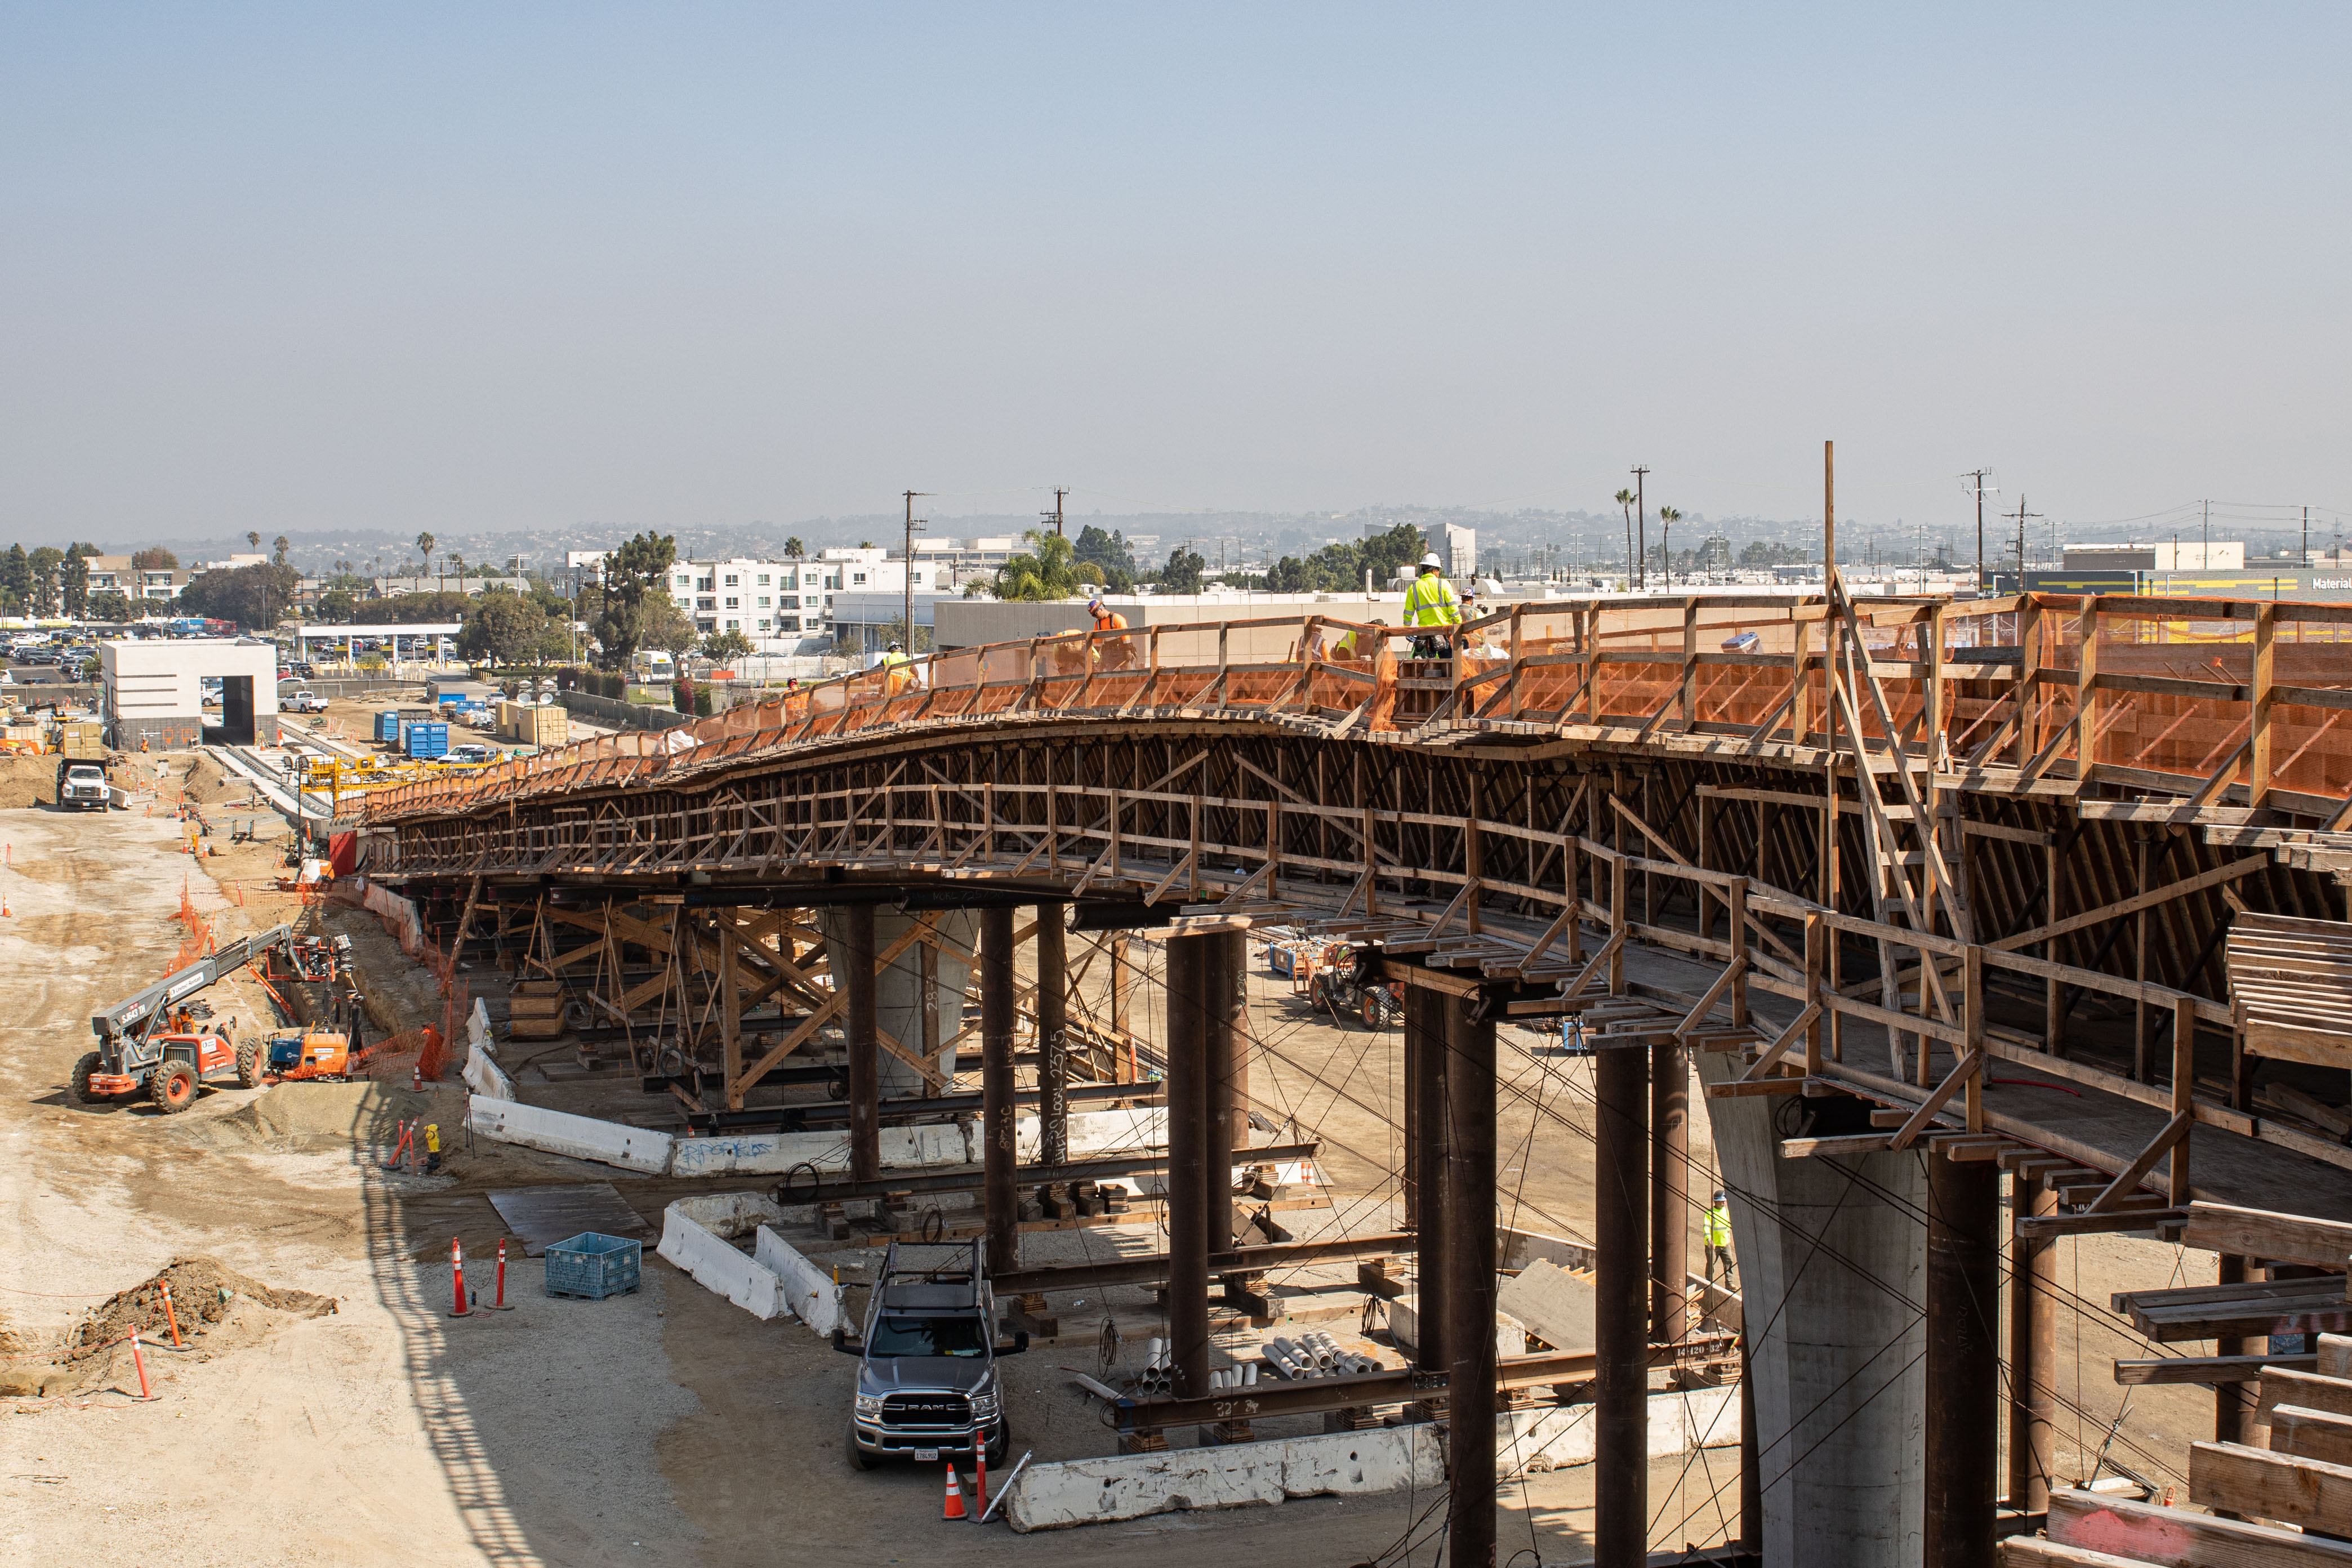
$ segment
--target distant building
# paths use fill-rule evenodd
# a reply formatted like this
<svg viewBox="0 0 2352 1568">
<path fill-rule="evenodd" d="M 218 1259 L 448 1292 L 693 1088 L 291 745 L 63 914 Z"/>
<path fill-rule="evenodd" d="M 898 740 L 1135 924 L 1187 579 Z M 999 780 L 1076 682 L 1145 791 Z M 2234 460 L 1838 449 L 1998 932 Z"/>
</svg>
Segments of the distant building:
<svg viewBox="0 0 2352 1568">
<path fill-rule="evenodd" d="M 532 585 L 526 577 L 469 574 L 460 576 L 443 574 L 373 578 L 371 587 L 377 597 L 443 592 L 461 593 L 473 598 L 494 587 L 528 595 Z"/>
<path fill-rule="evenodd" d="M 2195 542 L 2106 545 L 2067 545 L 2063 552 L 2063 571 L 2069 573 L 2189 572 L 2241 572 L 2248 569 L 2242 541 L 2204 542 Z"/>
<path fill-rule="evenodd" d="M 1445 574 L 1452 578 L 1470 578 L 1476 574 L 1476 530 L 1450 523 L 1424 525 L 1419 531 L 1425 553 L 1436 553 Z M 1370 540 L 1384 536 L 1393 531 L 1394 524 L 1363 524 L 1363 539 Z"/>
<path fill-rule="evenodd" d="M 88 589 L 92 593 L 119 592 L 132 599 L 167 602 L 176 598 L 193 574 L 179 568 L 140 568 L 133 566 L 131 555 L 120 554 L 86 557 L 89 574 Z"/>
</svg>

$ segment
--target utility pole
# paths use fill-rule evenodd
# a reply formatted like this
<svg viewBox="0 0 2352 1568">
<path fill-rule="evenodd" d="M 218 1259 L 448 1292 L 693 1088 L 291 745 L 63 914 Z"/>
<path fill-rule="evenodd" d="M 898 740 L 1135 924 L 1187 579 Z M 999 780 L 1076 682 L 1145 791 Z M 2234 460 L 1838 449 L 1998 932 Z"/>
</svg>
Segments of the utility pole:
<svg viewBox="0 0 2352 1568">
<path fill-rule="evenodd" d="M 912 552 L 912 534 L 925 526 L 927 520 L 918 520 L 912 514 L 912 500 L 929 492 L 905 491 L 905 545 L 902 567 L 902 613 L 907 648 L 909 658 L 914 654 L 916 640 L 911 604 L 914 559 Z"/>
<path fill-rule="evenodd" d="M 1644 466 L 1637 466 L 1632 471 L 1637 479 L 1637 517 L 1640 521 L 1637 542 L 1639 549 L 1637 586 L 1646 589 L 1646 542 L 1645 477 L 1649 469 Z"/>
<path fill-rule="evenodd" d="M 2203 512 L 2202 541 L 2200 571 L 2210 570 L 2210 499 L 2201 502 Z"/>
<path fill-rule="evenodd" d="M 2043 514 L 2030 514 L 2026 509 L 2026 496 L 2021 491 L 2018 517 L 2018 549 L 2019 563 L 2018 593 L 2025 593 L 2026 547 L 2026 526 L 2028 518 L 2040 519 Z"/>
<path fill-rule="evenodd" d="M 1065 537 L 1065 521 L 1063 501 L 1068 492 L 1066 488 L 1056 487 L 1054 492 L 1055 496 L 1055 504 L 1052 513 L 1041 513 L 1041 518 L 1050 518 L 1054 524 L 1054 531 L 1056 538 Z"/>
<path fill-rule="evenodd" d="M 2307 505 L 2302 508 L 2302 520 L 2301 541 L 2298 556 L 2298 572 L 2309 569 L 2308 537 L 2308 516 L 2309 509 Z"/>
<path fill-rule="evenodd" d="M 1967 476 L 1974 480 L 1977 518 L 1977 567 L 1978 592 L 1981 594 L 1990 591 L 1985 572 L 1984 527 L 1984 499 L 1986 494 L 1984 481 L 1990 470 L 1980 468 Z"/>
</svg>

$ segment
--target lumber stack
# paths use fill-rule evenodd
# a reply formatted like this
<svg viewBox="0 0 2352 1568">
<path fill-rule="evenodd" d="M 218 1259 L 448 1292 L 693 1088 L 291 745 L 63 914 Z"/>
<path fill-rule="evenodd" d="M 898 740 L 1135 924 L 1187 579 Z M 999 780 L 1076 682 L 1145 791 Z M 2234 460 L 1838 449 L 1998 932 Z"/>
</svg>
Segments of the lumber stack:
<svg viewBox="0 0 2352 1568">
<path fill-rule="evenodd" d="M 2260 1419 L 2270 1427 L 2270 1445 L 2197 1442 L 2190 1451 L 2189 1509 L 2111 1498 L 2078 1489 L 2053 1491 L 2045 1537 L 2016 1537 L 2000 1543 L 2002 1568 L 2122 1568 L 2152 1564 L 2170 1568 L 2352 1568 L 2352 1338 L 2328 1334 L 2320 1340 L 2315 1373 L 2265 1367 L 2261 1373 Z"/>
<path fill-rule="evenodd" d="M 558 981 L 524 982 L 514 985 L 509 1001 L 509 1037 L 518 1039 L 551 1039 L 560 1037 L 565 1030 L 563 985 Z"/>
<path fill-rule="evenodd" d="M 2243 1049 L 2250 1054 L 2337 1068 L 2352 1068 L 2352 923 L 2308 920 L 2245 910 L 2237 913 L 2229 929 L 2226 955 L 2230 992 L 2242 1016 Z"/>
</svg>

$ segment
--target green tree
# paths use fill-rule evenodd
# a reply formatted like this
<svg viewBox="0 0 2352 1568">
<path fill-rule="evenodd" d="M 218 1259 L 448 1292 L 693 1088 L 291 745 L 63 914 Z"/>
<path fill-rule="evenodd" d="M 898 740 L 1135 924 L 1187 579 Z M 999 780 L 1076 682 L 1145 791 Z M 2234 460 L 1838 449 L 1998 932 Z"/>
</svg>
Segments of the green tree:
<svg viewBox="0 0 2352 1568">
<path fill-rule="evenodd" d="M 1677 509 L 1662 505 L 1658 514 L 1662 524 L 1660 552 L 1662 570 L 1667 587 L 1671 588 L 1673 580 L 1673 558 L 1669 545 L 1671 523 L 1681 519 L 1682 515 Z"/>
<path fill-rule="evenodd" d="M 698 646 L 701 635 L 690 617 L 666 594 L 646 595 L 634 615 L 632 654 L 638 647 L 668 652 L 681 662 Z"/>
<path fill-rule="evenodd" d="M 625 673 L 639 647 L 672 648 L 672 645 L 647 637 L 646 616 L 656 603 L 684 621 L 669 595 L 667 578 L 677 559 L 675 538 L 646 531 L 624 542 L 604 562 L 599 611 L 591 620 L 591 633 L 603 648 L 608 668 Z M 691 621 L 687 622 L 688 648 L 693 643 Z M 667 630 L 668 623 L 656 620 L 656 626 Z"/>
<path fill-rule="evenodd" d="M 1074 558 L 1082 564 L 1090 564 L 1099 570 L 1089 581 L 1099 582 L 1114 592 L 1131 592 L 1136 566 L 1131 551 L 1120 531 L 1107 531 L 1090 523 L 1083 527 L 1074 547 Z"/>
<path fill-rule="evenodd" d="M 425 566 L 429 569 L 432 556 L 436 542 L 436 537 L 429 531 L 421 531 L 415 542 Z"/>
<path fill-rule="evenodd" d="M 786 559 L 797 560 L 805 557 L 806 551 L 803 541 L 798 535 L 787 537 L 782 545 L 783 554 Z"/>
<path fill-rule="evenodd" d="M 175 554 L 168 549 L 161 547 L 146 547 L 133 552 L 131 556 L 132 569 L 142 571 L 176 569 L 179 563 Z"/>
<path fill-rule="evenodd" d="M 751 656 L 755 650 L 751 640 L 739 630 L 710 633 L 702 639 L 699 649 L 703 656 L 721 665 L 727 665 Z"/>
<path fill-rule="evenodd" d="M 4 556 L 0 556 L 0 584 L 20 605 L 29 601 L 33 588 L 33 574 L 28 554 L 20 542 L 12 544 Z"/>
<path fill-rule="evenodd" d="M 250 549 L 256 551 L 259 549 L 261 537 L 257 531 L 248 531 L 246 536 Z"/>
<path fill-rule="evenodd" d="M 52 547 L 44 546 L 37 549 L 30 554 L 31 584 L 29 603 L 36 615 L 46 616 L 58 615 L 60 606 L 61 590 L 58 569 L 64 559 L 63 552 Z"/>
<path fill-rule="evenodd" d="M 494 667 L 501 663 L 519 663 L 536 656 L 547 631 L 547 615 L 535 603 L 508 589 L 501 587 L 486 590 L 475 603 L 457 640 L 459 653 L 470 660 L 486 661 Z"/>
<path fill-rule="evenodd" d="M 319 621 L 333 624 L 350 624 L 356 618 L 358 601 L 356 595 L 347 588 L 336 585 L 321 594 L 317 608 Z"/>
<path fill-rule="evenodd" d="M 120 622 L 136 619 L 136 609 L 132 600 L 120 590 L 100 590 L 88 595 L 86 616 L 91 620 Z"/>
<path fill-rule="evenodd" d="M 1201 592 L 1205 559 L 1200 553 L 1180 546 L 1171 552 L 1157 581 L 1160 591 L 1170 594 L 1192 595 Z"/>
<path fill-rule="evenodd" d="M 1072 543 L 1066 539 L 1033 530 L 1024 534 L 1034 552 L 1013 555 L 995 574 L 995 593 L 999 599 L 1029 602 L 1058 600 L 1076 595 L 1084 583 L 1074 563 Z"/>
<path fill-rule="evenodd" d="M 368 613 L 370 618 L 392 624 L 418 624 L 438 622 L 463 622 L 471 611 L 472 602 L 462 594 L 449 589 L 392 595 L 371 603 Z"/>
<path fill-rule="evenodd" d="M 87 615 L 89 594 L 88 560 L 102 553 L 94 543 L 71 543 L 59 564 L 59 579 L 63 607 L 68 616 L 80 617 Z"/>
<path fill-rule="evenodd" d="M 282 567 L 289 565 L 289 555 L 290 548 L 290 542 L 288 537 L 281 534 L 272 541 L 273 563 Z"/>
<path fill-rule="evenodd" d="M 268 632 L 274 628 L 299 586 L 299 577 L 291 568 L 264 563 L 240 568 L 211 570 L 192 579 L 180 597 L 183 614 L 232 621 L 247 632 Z"/>
</svg>

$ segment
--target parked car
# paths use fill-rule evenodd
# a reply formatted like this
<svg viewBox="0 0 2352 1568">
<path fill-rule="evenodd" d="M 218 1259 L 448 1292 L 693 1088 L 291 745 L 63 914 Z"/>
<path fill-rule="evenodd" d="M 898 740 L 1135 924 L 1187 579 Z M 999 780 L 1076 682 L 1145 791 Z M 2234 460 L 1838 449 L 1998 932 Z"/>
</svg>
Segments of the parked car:
<svg viewBox="0 0 2352 1568">
<path fill-rule="evenodd" d="M 306 714 L 324 713 L 328 708 L 328 699 L 306 689 L 299 689 L 290 693 L 280 692 L 279 704 L 281 709 Z"/>
</svg>

